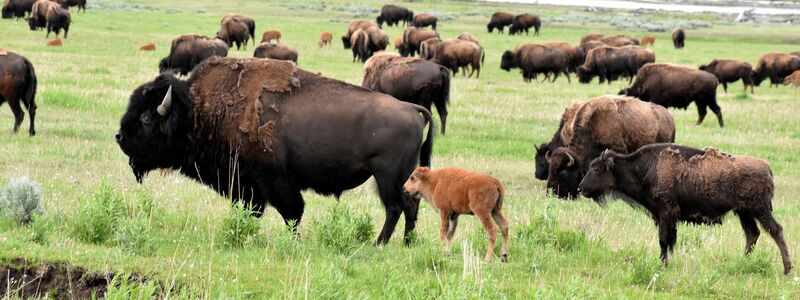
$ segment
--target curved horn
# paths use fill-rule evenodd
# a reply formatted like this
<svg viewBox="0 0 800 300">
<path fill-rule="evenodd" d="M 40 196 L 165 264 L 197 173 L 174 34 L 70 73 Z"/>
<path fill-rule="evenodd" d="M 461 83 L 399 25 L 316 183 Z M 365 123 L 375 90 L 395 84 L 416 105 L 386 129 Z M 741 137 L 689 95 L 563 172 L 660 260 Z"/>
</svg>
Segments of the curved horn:
<svg viewBox="0 0 800 300">
<path fill-rule="evenodd" d="M 550 152 L 549 150 L 545 153 L 545 157 L 548 162 L 550 162 L 551 157 L 550 156 Z"/>
<path fill-rule="evenodd" d="M 567 165 L 567 167 L 572 167 L 574 165 L 575 161 L 575 160 L 572 154 L 567 151 L 563 152 L 566 154 L 570 161 L 569 162 Z"/>
<path fill-rule="evenodd" d="M 162 116 L 165 116 L 170 112 L 172 103 L 172 85 L 170 85 L 162 102 L 157 108 L 158 113 Z"/>
</svg>

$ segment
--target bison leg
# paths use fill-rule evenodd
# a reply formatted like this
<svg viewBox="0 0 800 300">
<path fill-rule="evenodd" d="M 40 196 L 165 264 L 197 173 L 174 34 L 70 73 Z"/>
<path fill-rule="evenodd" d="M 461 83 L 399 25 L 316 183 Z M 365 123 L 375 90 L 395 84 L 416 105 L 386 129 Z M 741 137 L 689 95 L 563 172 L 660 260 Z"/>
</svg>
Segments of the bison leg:
<svg viewBox="0 0 800 300">
<path fill-rule="evenodd" d="M 509 228 L 507 220 L 499 209 L 492 212 L 492 216 L 495 222 L 500 228 L 503 239 L 502 242 L 502 251 L 501 262 L 508 262 L 508 240 Z"/>
<path fill-rule="evenodd" d="M 775 220 L 771 213 L 766 214 L 758 217 L 758 219 L 761 224 L 769 233 L 773 239 L 780 250 L 784 267 L 784 274 L 788 275 L 792 269 L 792 263 L 788 251 L 786 243 L 784 239 L 782 226 Z"/>
<path fill-rule="evenodd" d="M 449 219 L 451 214 L 442 210 L 440 213 L 440 241 L 443 248 L 446 252 L 450 252 L 450 243 L 448 238 L 450 223 Z"/>
<path fill-rule="evenodd" d="M 29 117 L 30 118 L 29 125 L 29 135 L 34 137 L 35 133 L 35 128 L 34 124 L 36 112 L 37 107 L 35 103 L 29 103 L 27 101 L 23 101 L 23 104 L 28 111 Z M 1 104 L 3 102 L 1 101 L 0 101 Z M 33 100 L 29 101 L 33 102 Z"/>
<path fill-rule="evenodd" d="M 459 215 L 454 213 L 452 214 L 451 214 L 448 221 L 447 240 L 447 247 L 446 249 L 449 253 L 452 242 L 452 240 L 458 224 L 458 219 Z"/>
<path fill-rule="evenodd" d="M 19 103 L 20 101 L 12 96 L 13 97 L 6 97 L 9 105 L 15 118 L 14 126 L 13 129 L 13 133 L 17 133 L 19 128 L 21 124 L 24 119 L 24 113 L 21 108 Z"/>
<path fill-rule="evenodd" d="M 717 117 L 720 127 L 724 127 L 724 123 L 723 118 L 721 112 L 721 108 L 716 104 L 716 100 L 714 99 L 709 105 L 709 106 L 712 111 Z"/>
<path fill-rule="evenodd" d="M 759 237 L 760 232 L 755 219 L 750 213 L 744 212 L 737 212 L 743 230 L 745 234 L 746 239 L 745 252 L 746 255 L 752 252 L 753 247 L 756 243 Z"/>
<path fill-rule="evenodd" d="M 495 245 L 496 239 L 496 230 L 495 228 L 489 212 L 484 208 L 477 210 L 473 210 L 473 213 L 478 217 L 480 221 L 487 233 L 488 237 L 488 241 L 487 250 L 484 260 L 489 261 L 494 257 L 494 253 L 493 249 Z"/>
<path fill-rule="evenodd" d="M 702 123 L 707 113 L 707 110 L 706 105 L 698 103 L 696 103 L 698 112 L 698 119 L 696 123 L 696 126 L 700 126 Z"/>
<path fill-rule="evenodd" d="M 403 195 L 400 184 L 403 182 L 396 179 L 402 176 L 393 176 L 389 174 L 375 174 L 375 177 L 380 197 L 385 210 L 386 219 L 381 231 L 378 236 L 375 244 L 377 246 L 388 243 L 395 229 L 400 216 L 403 211 L 401 204 L 403 200 Z M 410 220 L 408 215 L 406 215 L 406 227 L 414 228 L 416 219 Z M 406 232 L 407 239 L 410 232 Z"/>
<path fill-rule="evenodd" d="M 661 217 L 658 225 L 659 231 L 659 243 L 661 250 L 660 257 L 664 265 L 668 265 L 668 253 L 672 252 L 676 241 L 677 229 L 674 219 Z"/>
<path fill-rule="evenodd" d="M 571 80 L 570 78 L 569 71 L 566 69 L 562 71 L 563 73 L 566 77 L 568 81 L 568 84 L 571 84 Z"/>
<path fill-rule="evenodd" d="M 725 93 L 727 94 L 727 84 L 726 82 L 722 82 L 723 88 Z"/>
<path fill-rule="evenodd" d="M 276 178 L 271 181 L 263 179 L 257 181 L 258 193 L 254 195 L 254 199 L 266 199 L 278 212 L 282 217 L 286 225 L 293 225 L 292 230 L 296 231 L 297 227 L 301 220 L 304 210 L 304 201 L 299 189 L 285 179 Z M 264 208 L 264 202 L 259 203 L 254 203 L 254 209 L 259 209 L 263 214 Z"/>
</svg>

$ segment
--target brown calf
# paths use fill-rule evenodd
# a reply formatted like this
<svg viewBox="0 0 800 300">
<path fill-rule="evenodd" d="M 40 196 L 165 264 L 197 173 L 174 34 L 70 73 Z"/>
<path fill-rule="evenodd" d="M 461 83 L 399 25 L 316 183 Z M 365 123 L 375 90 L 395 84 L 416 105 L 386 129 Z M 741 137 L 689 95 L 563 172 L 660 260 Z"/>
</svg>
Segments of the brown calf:
<svg viewBox="0 0 800 300">
<path fill-rule="evenodd" d="M 641 40 L 641 47 L 645 47 L 649 44 L 652 47 L 654 47 L 655 37 L 653 36 L 643 36 Z"/>
<path fill-rule="evenodd" d="M 151 43 L 144 44 L 140 46 L 139 45 L 139 50 L 142 51 L 155 51 L 156 49 L 156 47 L 154 43 L 150 42 Z"/>
<path fill-rule="evenodd" d="M 279 44 L 280 43 L 281 33 L 278 31 L 265 31 L 262 36 L 262 40 L 261 40 L 260 44 L 267 42 L 271 43 L 272 40 L 276 40 Z"/>
<path fill-rule="evenodd" d="M 62 39 L 57 37 L 53 39 L 48 41 L 46 45 L 49 46 L 55 46 L 59 47 L 62 46 Z"/>
<path fill-rule="evenodd" d="M 332 46 L 332 33 L 326 31 L 321 33 L 320 38 L 319 46 L 320 48 L 324 46 L 325 45 Z"/>
<path fill-rule="evenodd" d="M 450 251 L 450 245 L 457 226 L 458 216 L 462 214 L 473 214 L 478 217 L 488 234 L 488 242 L 485 260 L 491 260 L 494 255 L 494 249 L 496 238 L 495 223 L 499 226 L 503 237 L 501 261 L 508 262 L 508 223 L 502 212 L 502 207 L 504 195 L 504 188 L 501 182 L 493 177 L 457 168 L 444 168 L 436 170 L 431 170 L 427 167 L 418 167 L 403 186 L 405 191 L 415 197 L 421 196 L 439 211 L 441 220 L 440 233 L 440 239 L 446 251 Z"/>
<path fill-rule="evenodd" d="M 784 85 L 788 85 L 791 84 L 795 86 L 795 88 L 800 87 L 800 70 L 798 70 L 787 76 L 785 77 L 783 83 Z"/>
</svg>

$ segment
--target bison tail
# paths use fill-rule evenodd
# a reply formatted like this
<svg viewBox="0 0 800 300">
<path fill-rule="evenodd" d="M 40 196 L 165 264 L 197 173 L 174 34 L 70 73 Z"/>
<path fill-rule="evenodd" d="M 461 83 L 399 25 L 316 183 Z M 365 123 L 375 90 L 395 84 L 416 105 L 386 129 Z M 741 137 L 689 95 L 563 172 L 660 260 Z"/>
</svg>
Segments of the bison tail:
<svg viewBox="0 0 800 300">
<path fill-rule="evenodd" d="M 505 192 L 505 191 L 502 185 L 499 181 L 499 180 L 495 179 L 497 187 L 498 196 L 497 197 L 497 201 L 494 210 L 496 212 L 501 212 L 504 200 Z"/>
<path fill-rule="evenodd" d="M 29 111 L 35 110 L 36 106 L 35 102 L 34 102 L 36 94 L 37 86 L 37 79 L 34 68 L 30 61 L 26 59 L 24 59 L 25 64 L 28 69 L 28 75 L 26 80 L 27 84 L 24 96 L 24 104 Z"/>
<path fill-rule="evenodd" d="M 429 127 L 426 138 L 422 145 L 420 152 L 420 166 L 430 167 L 431 163 L 431 159 L 433 144 L 434 123 L 431 114 L 429 110 L 419 105 L 411 104 L 416 108 L 418 112 L 422 114 Z"/>
<path fill-rule="evenodd" d="M 485 55 L 485 51 L 483 47 L 480 47 L 481 55 L 481 65 L 484 65 Z"/>
<path fill-rule="evenodd" d="M 255 39 L 256 41 L 255 32 L 255 23 L 253 22 L 252 26 L 249 26 L 249 33 L 250 37 L 252 40 L 253 45 L 255 45 Z"/>
<path fill-rule="evenodd" d="M 449 100 L 450 82 L 451 78 L 450 71 L 449 69 L 443 66 L 440 66 L 440 70 L 442 77 L 443 82 L 442 83 L 442 102 L 445 106 L 444 109 L 446 109 L 446 105 L 449 104 Z M 439 109 L 438 105 L 436 109 Z"/>
</svg>

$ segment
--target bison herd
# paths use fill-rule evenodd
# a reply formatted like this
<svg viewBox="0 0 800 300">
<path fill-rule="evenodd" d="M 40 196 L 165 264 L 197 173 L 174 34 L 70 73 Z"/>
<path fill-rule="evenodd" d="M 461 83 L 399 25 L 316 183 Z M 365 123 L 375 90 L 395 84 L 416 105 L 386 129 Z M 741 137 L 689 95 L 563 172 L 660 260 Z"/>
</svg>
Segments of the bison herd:
<svg viewBox="0 0 800 300">
<path fill-rule="evenodd" d="M 508 223 L 501 212 L 505 190 L 498 179 L 460 169 L 429 169 L 433 151 L 434 127 L 430 111 L 436 106 L 444 135 L 446 131 L 451 82 L 458 72 L 478 78 L 486 53 L 476 37 L 467 32 L 446 40 L 437 32 L 437 17 L 386 4 L 375 21 L 357 20 L 350 23 L 340 40 L 356 61 L 364 62 L 364 76 L 360 87 L 297 68 L 298 50 L 280 42 L 281 32 L 266 30 L 251 59 L 226 58 L 230 48 L 255 43 L 256 21 L 242 14 L 224 14 L 215 38 L 190 33 L 173 38 L 168 55 L 158 63 L 161 74 L 133 90 L 115 138 L 139 183 L 153 169 L 175 169 L 233 199 L 245 201 L 259 217 L 270 204 L 288 224 L 298 224 L 304 212 L 303 189 L 337 197 L 374 176 L 386 218 L 375 244 L 387 244 L 402 214 L 405 218 L 406 242 L 415 228 L 420 195 L 441 212 L 441 240 L 448 249 L 460 214 L 475 214 L 486 229 L 490 240 L 485 259 L 492 259 L 496 224 L 503 234 L 502 261 L 507 260 Z M 772 217 L 773 175 L 765 160 L 728 154 L 711 147 L 702 150 L 674 144 L 677 128 L 668 107 L 684 109 L 694 101 L 700 125 L 710 107 L 721 127 L 725 124 L 716 97 L 716 85 L 742 80 L 746 92 L 769 77 L 771 84 L 800 81 L 800 53 L 765 53 L 754 68 L 747 62 L 720 58 L 698 68 L 656 62 L 652 35 L 639 40 L 630 36 L 593 33 L 583 37 L 577 46 L 564 42 L 522 44 L 498 56 L 502 70 L 518 69 L 527 83 L 541 76 L 552 81 L 574 73 L 583 85 L 597 77 L 601 83 L 627 78 L 629 86 L 615 95 L 602 96 L 566 106 L 552 140 L 535 147 L 535 175 L 558 197 L 572 199 L 581 194 L 602 203 L 612 191 L 632 205 L 642 207 L 658 225 L 661 257 L 665 265 L 676 241 L 676 223 L 718 224 L 730 210 L 740 218 L 746 237 L 746 254 L 760 236 L 756 220 L 768 231 L 780 249 L 786 275 L 793 269 L 780 224 Z M 7 101 L 15 116 L 14 133 L 23 121 L 22 103 L 30 114 L 29 134 L 33 136 L 37 77 L 30 61 L 12 51 L 0 50 L 0 105 Z M 2 9 L 2 18 L 26 17 L 32 30 L 42 27 L 66 37 L 71 19 L 66 7 L 86 5 L 84 1 L 8 0 Z M 537 15 L 499 12 L 492 15 L 486 28 L 515 35 L 534 29 L 534 36 L 540 35 L 541 21 Z M 386 52 L 390 39 L 381 26 L 409 26 L 392 42 L 398 53 Z M 686 33 L 678 27 L 672 33 L 674 48 L 683 49 Z M 319 46 L 332 45 L 332 33 L 321 32 Z M 140 50 L 155 51 L 155 43 L 141 45 Z M 175 75 L 190 75 L 186 80 Z"/>
</svg>

